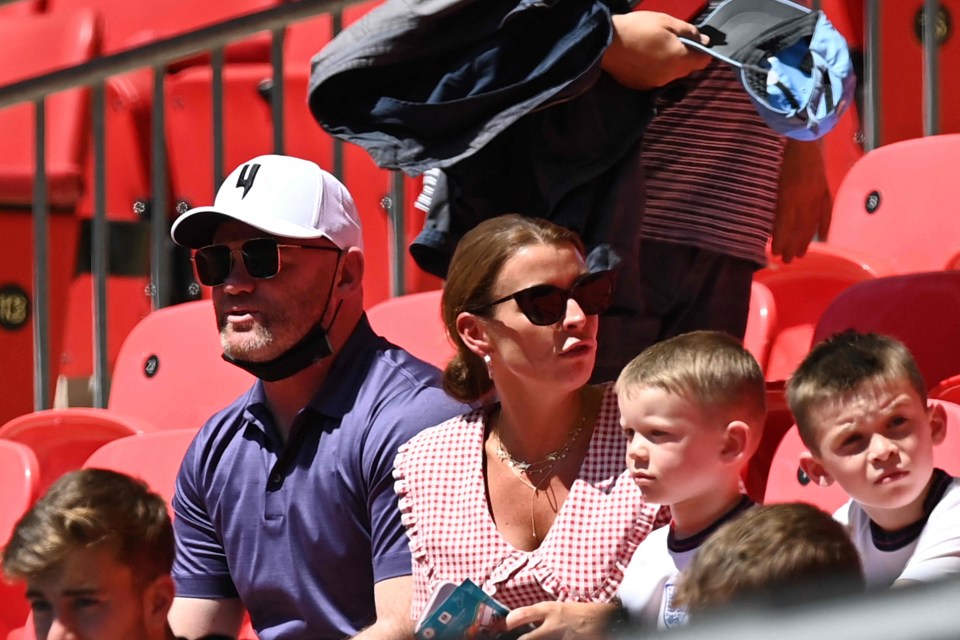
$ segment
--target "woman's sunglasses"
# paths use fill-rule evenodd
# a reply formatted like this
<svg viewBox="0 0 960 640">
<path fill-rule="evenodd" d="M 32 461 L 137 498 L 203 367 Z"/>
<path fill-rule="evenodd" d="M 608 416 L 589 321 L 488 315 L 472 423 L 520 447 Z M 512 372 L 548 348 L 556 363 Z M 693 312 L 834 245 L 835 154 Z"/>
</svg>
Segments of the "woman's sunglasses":
<svg viewBox="0 0 960 640">
<path fill-rule="evenodd" d="M 608 309 L 612 301 L 613 287 L 613 271 L 608 270 L 585 274 L 578 278 L 568 290 L 553 285 L 543 284 L 533 286 L 514 293 L 472 310 L 473 313 L 479 313 L 491 307 L 513 299 L 523 313 L 532 324 L 539 326 L 551 325 L 558 322 L 565 316 L 568 299 L 574 299 L 586 315 L 600 314 Z"/>
<path fill-rule="evenodd" d="M 273 238 L 255 238 L 246 241 L 238 248 L 232 248 L 226 244 L 210 245 L 198 249 L 193 256 L 197 277 L 202 284 L 209 286 L 219 286 L 225 282 L 233 267 L 233 254 L 239 251 L 246 271 L 252 278 L 263 279 L 272 278 L 278 274 L 281 266 L 280 249 L 309 249 L 335 251 L 341 251 L 337 247 L 288 244 L 280 244 Z"/>
</svg>

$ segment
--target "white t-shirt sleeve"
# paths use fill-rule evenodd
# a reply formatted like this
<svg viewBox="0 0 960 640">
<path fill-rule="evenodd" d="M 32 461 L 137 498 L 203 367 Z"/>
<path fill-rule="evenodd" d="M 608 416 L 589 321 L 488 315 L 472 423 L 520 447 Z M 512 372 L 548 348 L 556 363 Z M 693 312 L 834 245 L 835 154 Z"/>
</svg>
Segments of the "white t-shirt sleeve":
<svg viewBox="0 0 960 640">
<path fill-rule="evenodd" d="M 925 582 L 935 581 L 953 575 L 960 574 L 960 479 L 954 479 L 941 500 L 933 510 L 917 542 L 916 548 L 897 579 Z"/>
</svg>

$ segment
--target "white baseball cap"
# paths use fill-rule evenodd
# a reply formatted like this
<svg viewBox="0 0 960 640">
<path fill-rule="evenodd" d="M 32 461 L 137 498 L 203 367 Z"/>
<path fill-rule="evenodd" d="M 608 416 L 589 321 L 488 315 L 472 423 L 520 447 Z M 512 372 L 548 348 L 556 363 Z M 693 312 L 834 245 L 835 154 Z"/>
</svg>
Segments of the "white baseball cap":
<svg viewBox="0 0 960 640">
<path fill-rule="evenodd" d="M 361 225 L 355 203 L 344 185 L 313 162 L 289 156 L 263 155 L 252 159 L 236 168 L 225 180 L 218 191 L 213 205 L 191 209 L 179 216 L 172 226 L 171 235 L 176 243 L 189 248 L 198 248 L 211 244 L 217 227 L 227 218 L 234 219 L 275 236 L 294 239 L 327 238 L 342 250 L 352 247 L 363 248 Z"/>
</svg>

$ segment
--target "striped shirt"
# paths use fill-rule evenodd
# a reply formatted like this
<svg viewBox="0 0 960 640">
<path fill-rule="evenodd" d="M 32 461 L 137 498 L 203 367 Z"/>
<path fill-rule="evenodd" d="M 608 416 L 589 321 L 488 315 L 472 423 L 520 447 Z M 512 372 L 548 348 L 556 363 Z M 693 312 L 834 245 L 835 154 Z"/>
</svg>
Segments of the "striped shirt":
<svg viewBox="0 0 960 640">
<path fill-rule="evenodd" d="M 646 130 L 642 155 L 646 184 L 646 201 L 642 229 L 643 238 L 688 245 L 765 264 L 765 250 L 775 216 L 781 162 L 786 140 L 771 130 L 756 111 L 732 67 L 716 60 L 707 69 L 691 76 L 690 91 L 678 102 L 662 101 L 657 115 Z"/>
</svg>

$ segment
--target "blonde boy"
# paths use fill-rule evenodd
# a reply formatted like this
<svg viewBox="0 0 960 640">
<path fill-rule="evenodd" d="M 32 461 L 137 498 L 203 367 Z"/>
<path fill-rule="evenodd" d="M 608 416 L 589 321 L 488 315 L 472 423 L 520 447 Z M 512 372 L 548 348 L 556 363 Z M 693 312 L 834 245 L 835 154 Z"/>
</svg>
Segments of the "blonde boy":
<svg viewBox="0 0 960 640">
<path fill-rule="evenodd" d="M 625 367 L 616 384 L 623 430 L 628 440 L 627 467 L 648 500 L 670 506 L 673 518 L 672 524 L 651 534 L 638 548 L 625 573 L 618 596 L 632 621 L 662 629 L 684 623 L 686 613 L 671 604 L 679 573 L 690 563 L 700 545 L 713 531 L 754 504 L 742 491 L 741 474 L 760 440 L 765 417 L 765 381 L 757 361 L 734 338 L 719 332 L 697 331 L 660 342 L 645 350 Z"/>
<path fill-rule="evenodd" d="M 143 482 L 115 472 L 101 469 L 84 469 L 63 475 L 18 523 L 3 553 L 3 570 L 10 579 L 25 582 L 34 618 L 34 632 L 38 640 L 67 638 L 81 640 L 175 640 L 166 618 L 175 594 L 170 572 L 174 556 L 173 530 L 164 499 L 149 490 Z"/>
<path fill-rule="evenodd" d="M 801 457 L 800 466 L 813 481 L 825 486 L 837 481 L 852 499 L 834 514 L 847 527 L 862 557 L 868 588 L 929 581 L 960 572 L 960 483 L 945 472 L 934 468 L 933 447 L 944 440 L 947 420 L 942 406 L 928 403 L 924 381 L 910 352 L 901 342 L 886 336 L 849 331 L 837 335 L 814 347 L 787 384 L 787 400 L 808 451 Z"/>
</svg>

